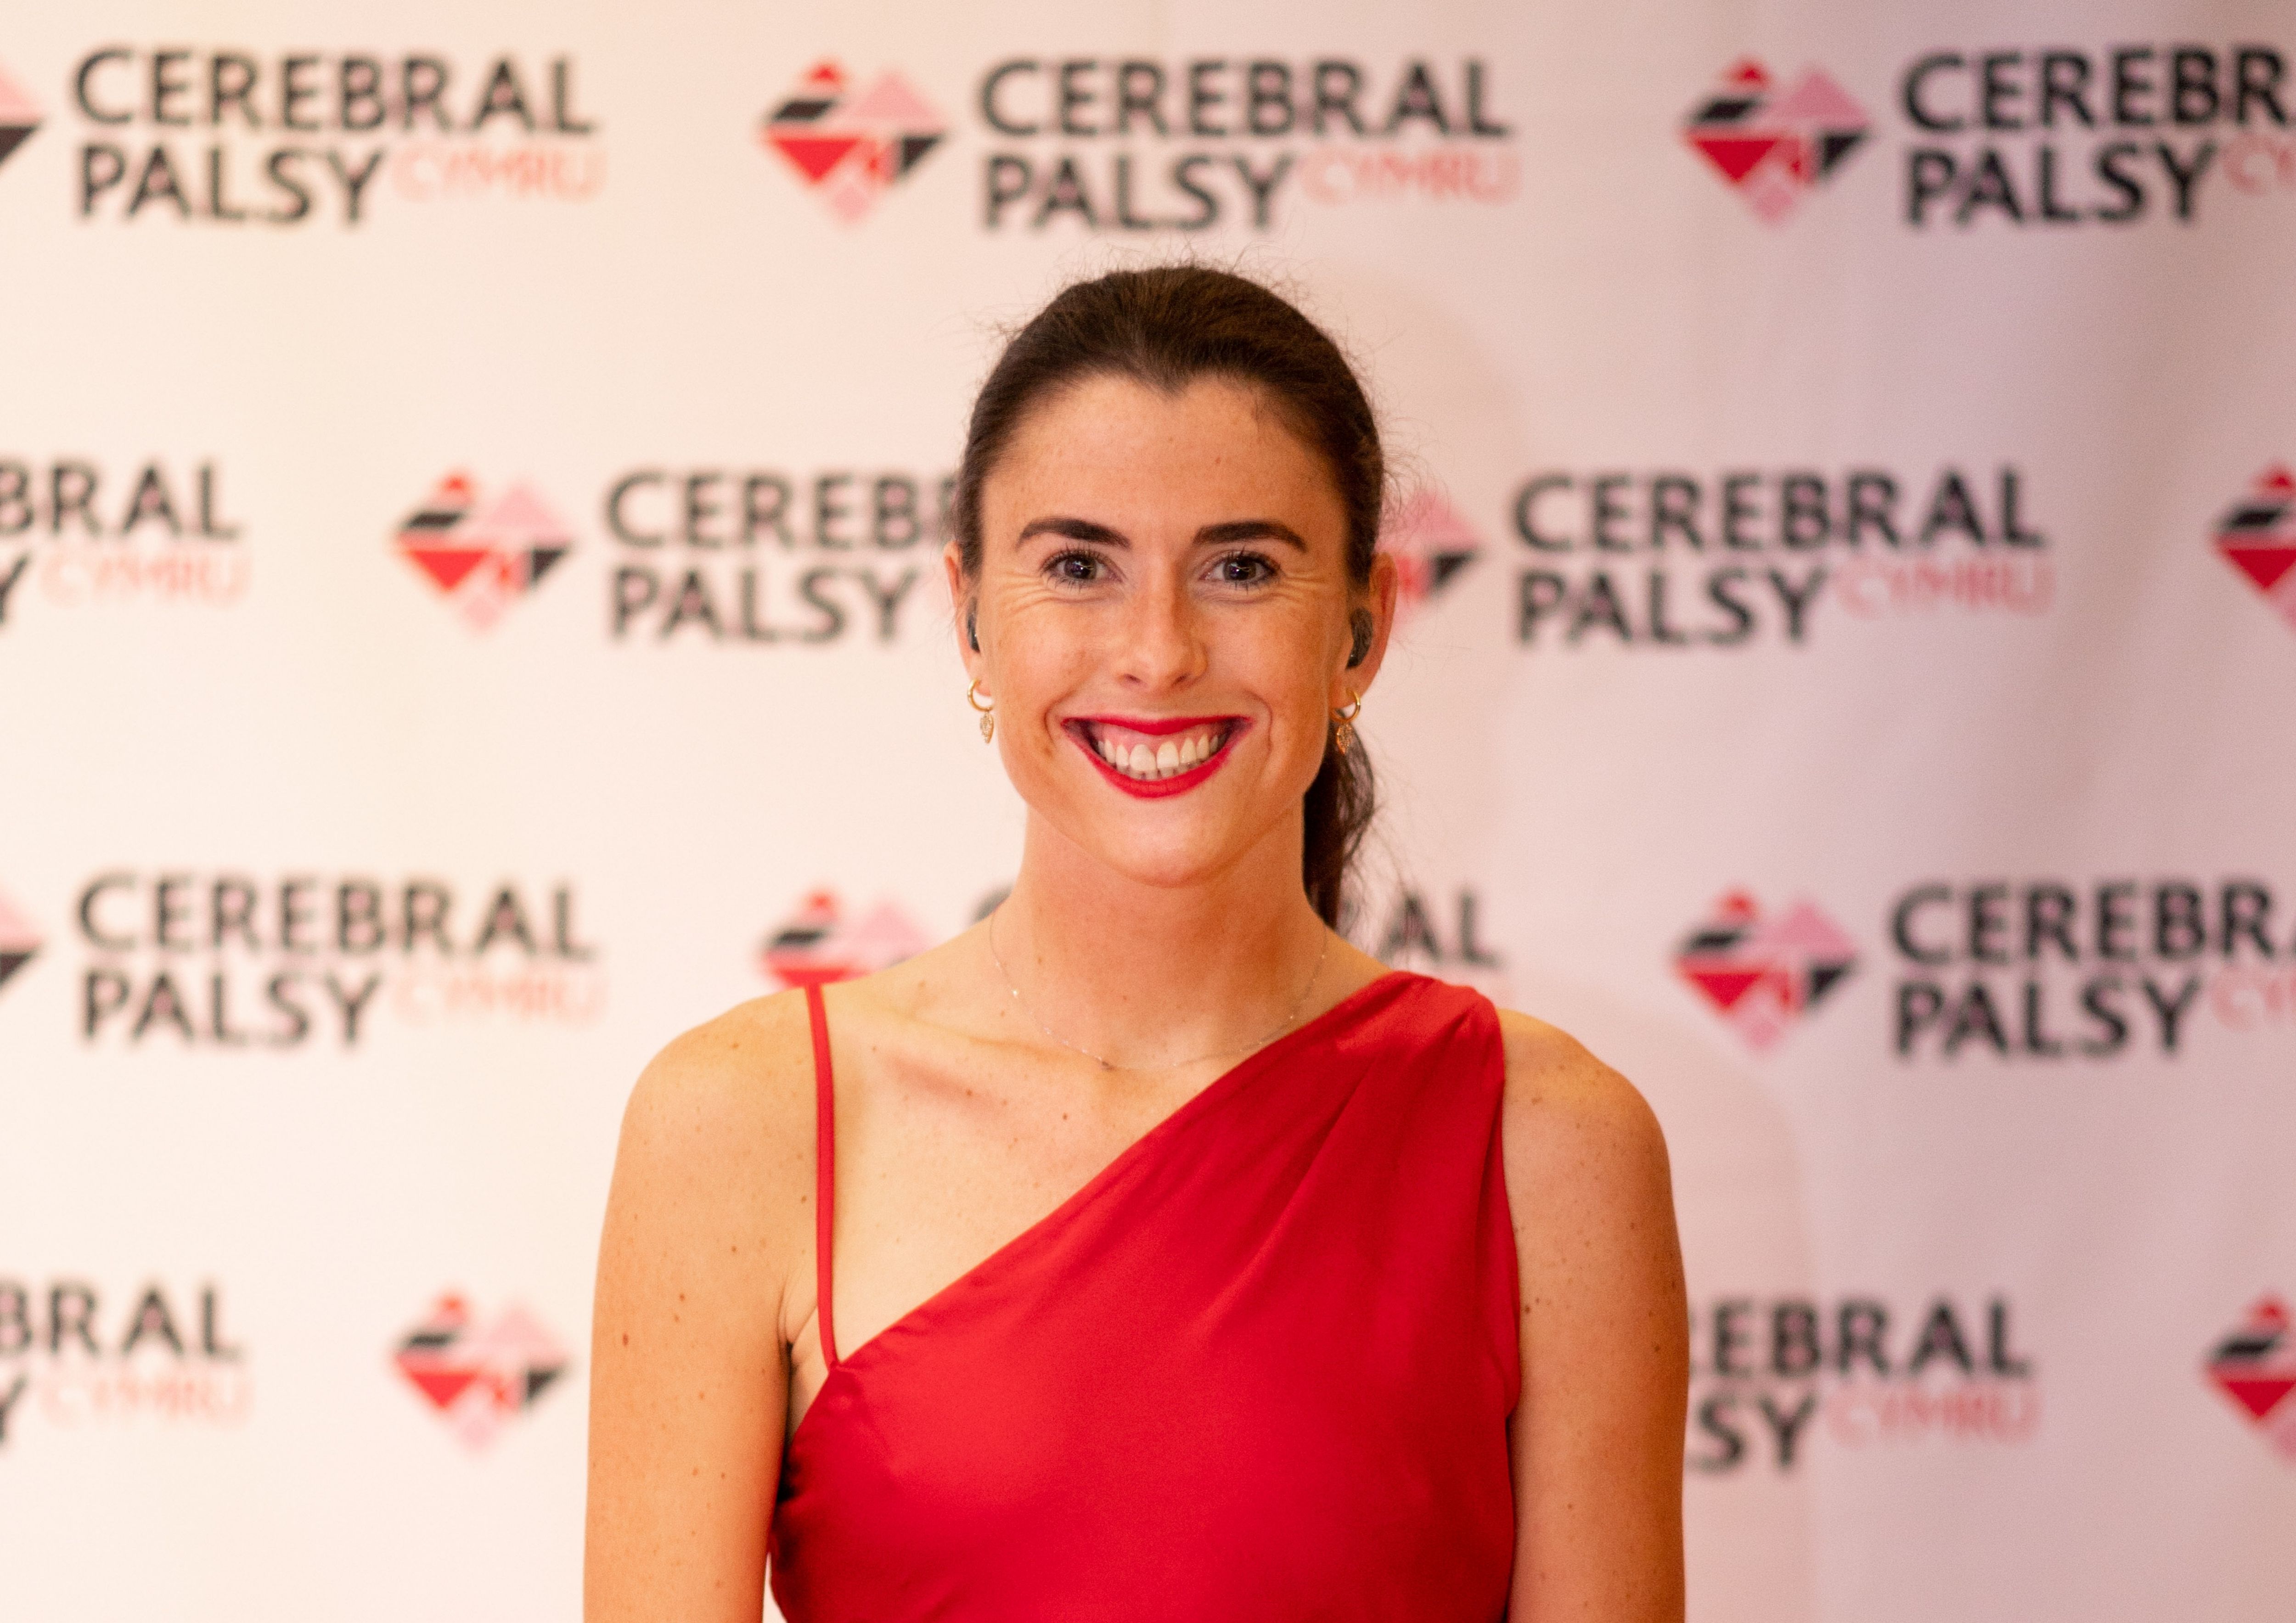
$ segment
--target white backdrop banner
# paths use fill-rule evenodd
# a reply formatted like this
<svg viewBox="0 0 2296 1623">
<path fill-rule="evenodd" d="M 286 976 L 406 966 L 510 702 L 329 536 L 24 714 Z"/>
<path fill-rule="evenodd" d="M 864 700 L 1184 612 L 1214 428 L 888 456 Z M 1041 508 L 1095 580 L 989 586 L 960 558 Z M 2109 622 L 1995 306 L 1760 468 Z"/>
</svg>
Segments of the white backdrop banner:
<svg viewBox="0 0 2296 1623">
<path fill-rule="evenodd" d="M 749 996 L 890 963 L 968 924 L 1013 874 L 1021 815 L 967 710 L 936 559 L 964 415 L 1002 329 L 1078 274 L 1190 253 L 1275 278 L 1341 335 L 1371 379 L 1406 476 L 1388 543 L 1406 561 L 1406 623 L 1362 725 L 1389 793 L 1357 939 L 1568 1027 L 1644 1086 L 1669 1129 L 1693 1297 L 1695 1374 L 1684 1461 L 1697 1619 L 2282 1619 L 2296 1592 L 2296 1225 L 2284 1192 L 2296 1123 L 2296 752 L 2277 700 L 2296 676 L 2296 19 L 2279 0 L 1554 4 L 563 4 L 94 0 L 0 21 L 0 266 L 9 309 L 0 450 L 0 1610 L 30 1619 L 564 1619 L 577 1614 L 589 1278 L 619 1108 L 645 1058 L 671 1035 Z"/>
</svg>

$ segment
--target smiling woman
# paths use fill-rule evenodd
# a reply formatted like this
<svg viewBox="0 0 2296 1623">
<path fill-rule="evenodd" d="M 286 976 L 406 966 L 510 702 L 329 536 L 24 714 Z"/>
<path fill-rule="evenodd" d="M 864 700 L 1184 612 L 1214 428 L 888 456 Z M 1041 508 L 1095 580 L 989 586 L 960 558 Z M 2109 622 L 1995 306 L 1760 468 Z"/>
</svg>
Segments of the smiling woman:
<svg viewBox="0 0 2296 1623">
<path fill-rule="evenodd" d="M 1332 340 L 1276 294 L 1232 274 L 1183 266 L 1110 275 L 1068 289 L 1012 340 L 975 404 L 945 558 L 973 702 L 1029 816 L 1013 893 L 980 927 L 878 976 L 748 1004 L 672 1044 L 642 1078 L 627 1112 L 602 1251 L 595 1316 L 587 1605 L 590 1619 L 754 1619 L 767 1578 L 791 1623 L 851 1619 L 1679 1618 L 1679 1480 L 1687 1343 L 1665 1149 L 1638 1094 L 1561 1032 L 1437 980 L 1389 971 L 1335 935 L 1349 863 L 1370 812 L 1370 772 L 1348 724 L 1379 672 L 1395 607 L 1395 567 L 1376 550 L 1384 471 L 1371 408 Z"/>
</svg>

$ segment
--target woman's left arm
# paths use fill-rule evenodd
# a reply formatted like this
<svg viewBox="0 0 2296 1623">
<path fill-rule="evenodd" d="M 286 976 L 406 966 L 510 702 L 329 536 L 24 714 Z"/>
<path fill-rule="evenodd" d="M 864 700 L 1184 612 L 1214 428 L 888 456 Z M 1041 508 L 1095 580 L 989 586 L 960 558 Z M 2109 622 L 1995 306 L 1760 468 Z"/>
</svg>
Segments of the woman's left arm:
<svg viewBox="0 0 2296 1623">
<path fill-rule="evenodd" d="M 1518 1527 L 1510 1615 L 1514 1623 L 1677 1623 L 1683 1616 L 1682 1470 L 1688 1372 L 1687 1310 L 1666 1147 L 1656 1119 L 1635 1087 L 1561 1031 L 1523 1015 L 1502 1012 L 1507 1075 L 1503 1130 L 1505 1166 L 1520 1267 L 1521 1395 L 1510 1432 Z"/>
</svg>

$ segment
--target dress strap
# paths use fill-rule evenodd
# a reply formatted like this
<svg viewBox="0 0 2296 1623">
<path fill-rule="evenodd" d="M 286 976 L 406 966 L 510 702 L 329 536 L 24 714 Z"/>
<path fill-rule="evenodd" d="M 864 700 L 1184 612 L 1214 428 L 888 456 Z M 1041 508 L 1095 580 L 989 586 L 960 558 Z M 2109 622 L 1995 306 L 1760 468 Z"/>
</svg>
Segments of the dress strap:
<svg viewBox="0 0 2296 1623">
<path fill-rule="evenodd" d="M 819 984 L 808 984 L 805 988 L 810 1025 L 816 1084 L 816 1291 L 819 1339 L 827 1368 L 835 1368 L 839 1362 L 833 1329 L 832 1252 L 833 1232 L 834 1172 L 834 1085 L 824 1003 Z"/>
</svg>

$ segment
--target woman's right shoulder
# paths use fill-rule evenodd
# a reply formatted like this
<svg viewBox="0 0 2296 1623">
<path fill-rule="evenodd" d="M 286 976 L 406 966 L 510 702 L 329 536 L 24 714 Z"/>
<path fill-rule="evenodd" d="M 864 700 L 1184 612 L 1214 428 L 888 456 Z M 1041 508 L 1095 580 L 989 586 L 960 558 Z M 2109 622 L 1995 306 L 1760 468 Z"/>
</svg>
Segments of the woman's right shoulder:
<svg viewBox="0 0 2296 1623">
<path fill-rule="evenodd" d="M 654 1056 L 637 1078 L 625 1111 L 618 1160 L 621 1174 L 678 1185 L 695 1180 L 722 1191 L 745 1190 L 770 1204 L 811 1194 L 816 1105 L 810 1027 L 804 995 L 792 990 L 748 1001 L 675 1037 Z"/>
</svg>

